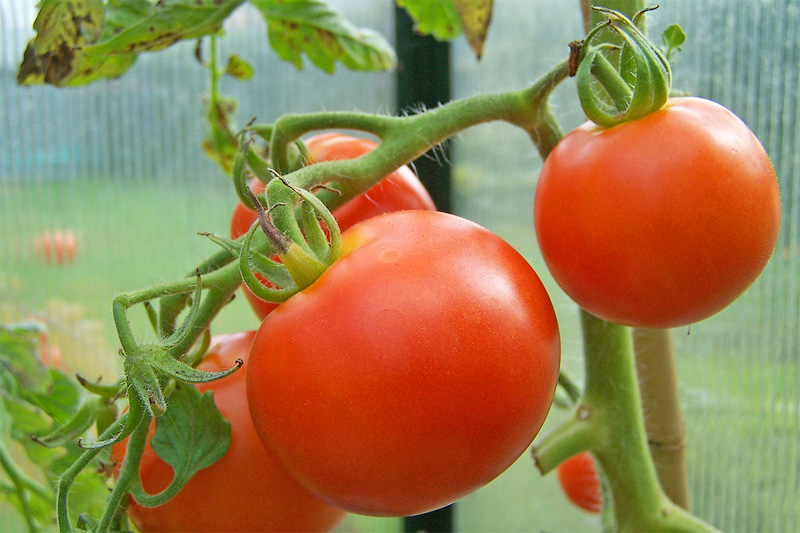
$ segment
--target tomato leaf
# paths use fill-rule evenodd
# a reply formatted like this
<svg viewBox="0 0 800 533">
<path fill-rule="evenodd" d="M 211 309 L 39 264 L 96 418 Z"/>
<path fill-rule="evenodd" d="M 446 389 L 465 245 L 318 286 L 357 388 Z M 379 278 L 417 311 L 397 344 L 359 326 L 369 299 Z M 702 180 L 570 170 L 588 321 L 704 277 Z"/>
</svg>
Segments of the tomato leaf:
<svg viewBox="0 0 800 533">
<path fill-rule="evenodd" d="M 41 331 L 41 325 L 37 323 L 22 323 L 13 325 L 6 325 L 0 324 L 0 372 L 3 368 L 18 380 L 23 389 L 36 393 L 47 393 L 52 386 L 50 375 L 37 354 L 37 345 L 34 339 Z"/>
<path fill-rule="evenodd" d="M 101 0 L 44 0 L 33 26 L 38 35 L 28 43 L 17 77 L 18 84 L 31 85 L 45 83 L 63 87 L 83 85 L 100 79 L 120 76 L 130 68 L 140 52 L 161 50 L 183 39 L 192 39 L 221 30 L 222 22 L 245 0 L 161 0 L 156 3 L 145 0 L 109 0 L 105 3 Z"/>
<path fill-rule="evenodd" d="M 180 384 L 170 396 L 170 406 L 164 415 L 157 419 L 155 432 L 151 440 L 151 446 L 158 456 L 174 469 L 174 477 L 169 486 L 160 493 L 154 495 L 146 493 L 140 486 L 133 488 L 132 492 L 136 500 L 143 505 L 150 506 L 161 505 L 176 494 L 196 472 L 211 465 L 227 453 L 231 442 L 231 427 L 229 422 L 222 417 L 213 400 L 213 395 L 210 390 L 202 394 L 193 386 Z"/>
<path fill-rule="evenodd" d="M 453 0 L 462 27 L 469 44 L 478 59 L 482 56 L 483 46 L 487 37 L 493 9 L 493 0 Z"/>
<path fill-rule="evenodd" d="M 432 36 L 441 41 L 453 39 L 462 33 L 462 26 L 455 3 L 451 0 L 397 0 L 397 5 L 405 9 L 408 14 L 415 22 L 414 30 L 419 33 Z"/>
<path fill-rule="evenodd" d="M 673 24 L 666 28 L 662 34 L 662 40 L 665 46 L 664 52 L 668 60 L 672 57 L 674 53 L 682 51 L 681 45 L 685 42 L 686 36 L 681 27 L 677 24 Z"/>
<path fill-rule="evenodd" d="M 393 49 L 383 37 L 372 30 L 355 27 L 324 2 L 317 0 L 250 0 L 252 4 L 260 11 L 267 23 L 269 44 L 282 59 L 290 62 L 299 70 L 303 69 L 302 53 L 306 55 L 313 64 L 325 72 L 333 73 L 337 60 L 351 70 L 367 71 L 378 70 L 388 70 L 394 67 L 396 61 Z"/>
<path fill-rule="evenodd" d="M 251 79 L 254 73 L 253 68 L 249 63 L 237 55 L 231 55 L 228 60 L 226 67 L 223 73 L 236 79 L 245 81 Z"/>
<path fill-rule="evenodd" d="M 128 9 L 119 14 L 117 20 L 124 23 L 122 30 L 110 35 L 104 34 L 103 39 L 89 47 L 84 48 L 84 52 L 92 54 L 133 53 L 161 50 L 181 40 L 196 38 L 219 31 L 225 20 L 244 0 L 162 0 L 152 5 L 141 0 L 118 0 L 117 5 Z M 142 9 L 146 3 L 150 9 Z"/>
</svg>

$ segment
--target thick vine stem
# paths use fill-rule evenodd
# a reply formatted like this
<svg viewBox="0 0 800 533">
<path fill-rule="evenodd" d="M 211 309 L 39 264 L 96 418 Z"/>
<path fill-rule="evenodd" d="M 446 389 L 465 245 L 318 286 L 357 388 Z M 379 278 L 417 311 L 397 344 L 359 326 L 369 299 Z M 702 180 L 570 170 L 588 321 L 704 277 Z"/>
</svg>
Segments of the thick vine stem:
<svg viewBox="0 0 800 533">
<path fill-rule="evenodd" d="M 492 95 L 482 95 L 452 102 L 416 115 L 401 117 L 378 116 L 362 113 L 330 112 L 324 113 L 285 115 L 275 122 L 270 147 L 273 166 L 278 170 L 284 166 L 288 145 L 304 133 L 333 128 L 363 131 L 379 137 L 381 141 L 376 149 L 355 159 L 322 162 L 282 175 L 286 181 L 297 187 L 309 190 L 325 183 L 338 192 L 323 190 L 318 194 L 329 209 L 333 210 L 366 190 L 399 167 L 416 159 L 457 133 L 475 125 L 499 120 L 506 121 L 527 131 L 541 153 L 548 153 L 562 136 L 547 104 L 548 98 L 556 86 L 570 74 L 566 58 L 528 89 Z M 300 239 L 302 234 L 293 209 L 295 195 L 288 186 L 274 178 L 267 186 L 266 193 L 272 219 L 293 240 Z"/>
<path fill-rule="evenodd" d="M 712 527 L 680 508 L 668 499 L 661 488 L 649 451 L 643 418 L 630 328 L 606 322 L 581 309 L 586 369 L 586 385 L 571 418 L 534 444 L 534 456 L 540 469 L 545 473 L 570 456 L 587 449 L 592 452 L 606 475 L 612 496 L 617 527 L 620 531 L 714 531 Z"/>
</svg>

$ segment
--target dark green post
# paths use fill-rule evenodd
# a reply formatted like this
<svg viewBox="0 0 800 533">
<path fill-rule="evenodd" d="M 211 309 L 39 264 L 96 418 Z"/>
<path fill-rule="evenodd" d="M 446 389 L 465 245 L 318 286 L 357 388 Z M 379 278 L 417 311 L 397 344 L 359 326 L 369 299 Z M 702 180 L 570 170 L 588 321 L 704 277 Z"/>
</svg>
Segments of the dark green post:
<svg viewBox="0 0 800 533">
<path fill-rule="evenodd" d="M 397 110 L 401 113 L 412 113 L 422 107 L 430 109 L 450 100 L 450 45 L 446 42 L 440 42 L 432 37 L 420 35 L 414 32 L 413 22 L 404 10 L 398 7 L 396 11 L 395 24 L 395 44 L 398 57 L 397 78 Z M 443 152 L 435 154 L 431 152 L 415 161 L 414 166 L 421 180 L 430 193 L 439 210 L 451 212 L 451 189 L 448 145 L 444 145 Z"/>
<path fill-rule="evenodd" d="M 397 110 L 401 113 L 412 113 L 422 107 L 433 108 L 450 100 L 450 45 L 446 42 L 440 42 L 429 36 L 421 36 L 413 31 L 413 22 L 404 10 L 397 7 L 395 19 L 395 45 L 398 57 L 397 80 Z M 436 154 L 430 153 L 416 160 L 414 166 L 421 180 L 430 193 L 439 210 L 451 212 L 451 188 L 448 146 L 444 145 L 443 152 Z M 410 533 L 425 531 L 429 533 L 448 533 L 453 531 L 453 505 L 432 512 L 404 518 L 404 531 Z"/>
</svg>

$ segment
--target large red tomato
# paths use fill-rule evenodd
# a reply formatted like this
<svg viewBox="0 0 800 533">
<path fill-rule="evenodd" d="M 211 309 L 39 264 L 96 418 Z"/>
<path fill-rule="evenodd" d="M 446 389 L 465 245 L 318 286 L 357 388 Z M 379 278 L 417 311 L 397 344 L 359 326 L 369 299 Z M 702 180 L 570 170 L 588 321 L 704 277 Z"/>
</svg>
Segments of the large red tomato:
<svg viewBox="0 0 800 533">
<path fill-rule="evenodd" d="M 660 111 L 607 129 L 588 122 L 564 137 L 546 160 L 537 186 L 534 210 L 536 232 L 543 256 L 556 281 L 579 305 L 600 318 L 627 325 L 650 327 L 669 327 L 689 324 L 707 318 L 727 306 L 751 285 L 768 262 L 778 237 L 781 207 L 776 177 L 768 156 L 756 137 L 738 117 L 717 103 L 697 98 L 674 98 Z"/>
<path fill-rule="evenodd" d="M 328 506 L 309 494 L 266 452 L 254 429 L 249 414 L 245 389 L 245 371 L 241 370 L 225 378 L 197 386 L 200 391 L 213 390 L 216 407 L 231 424 L 232 440 L 230 449 L 219 461 L 195 474 L 176 496 L 162 506 L 151 508 L 141 506 L 131 499 L 127 514 L 141 532 L 190 531 L 194 532 L 247 531 L 321 531 L 333 529 L 344 516 L 345 512 Z M 197 367 L 204 370 L 216 371 L 231 367 L 237 358 L 245 359 L 245 369 L 254 331 L 214 337 L 208 355 Z M 153 495 L 167 487 L 173 476 L 171 467 L 160 459 L 148 444 L 143 455 L 139 471 L 143 488 Z M 126 441 L 113 447 L 112 456 L 119 463 L 124 457 Z"/>
<path fill-rule="evenodd" d="M 376 217 L 355 226 L 343 235 L 344 254 L 316 282 L 281 305 L 264 320 L 254 340 L 247 375 L 249 405 L 254 424 L 265 445 L 309 491 L 328 503 L 363 515 L 413 515 L 444 506 L 491 481 L 522 455 L 540 428 L 553 400 L 560 359 L 560 344 L 555 314 L 547 293 L 530 265 L 508 244 L 484 228 L 456 216 L 430 211 L 403 211 Z"/>
<path fill-rule="evenodd" d="M 559 481 L 565 494 L 574 504 L 590 513 L 600 513 L 602 509 L 602 494 L 593 456 L 588 452 L 583 452 L 569 458 L 560 464 L 558 468 Z"/>
<path fill-rule="evenodd" d="M 425 210 L 435 210 L 436 208 L 429 194 L 417 177 L 407 166 L 402 166 L 368 190 L 334 211 L 334 215 L 342 231 L 361 221 L 387 212 L 416 209 Z M 377 145 L 369 140 L 353 137 L 339 133 L 324 133 L 310 137 L 306 142 L 309 164 L 326 161 L 352 159 L 356 158 L 374 149 Z M 234 210 L 231 225 L 231 237 L 235 239 L 247 232 L 256 218 L 255 213 L 239 201 Z M 245 286 L 244 293 L 255 313 L 262 319 L 275 308 L 276 304 L 266 302 L 258 298 Z M 250 185 L 252 190 L 257 194 L 263 192 L 265 185 L 256 178 Z"/>
</svg>

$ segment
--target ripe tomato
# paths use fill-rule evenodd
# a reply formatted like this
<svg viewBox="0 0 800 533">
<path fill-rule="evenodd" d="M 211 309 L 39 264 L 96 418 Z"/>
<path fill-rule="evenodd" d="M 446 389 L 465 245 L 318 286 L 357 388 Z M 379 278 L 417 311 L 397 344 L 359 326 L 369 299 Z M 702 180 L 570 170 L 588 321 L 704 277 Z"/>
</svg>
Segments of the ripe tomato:
<svg viewBox="0 0 800 533">
<path fill-rule="evenodd" d="M 559 481 L 566 496 L 577 506 L 591 513 L 600 513 L 602 509 L 602 495 L 599 481 L 593 457 L 589 452 L 582 452 L 566 460 L 559 465 L 558 470 Z"/>
<path fill-rule="evenodd" d="M 717 103 L 697 98 L 672 98 L 663 109 L 636 120 L 605 129 L 588 122 L 565 136 L 546 160 L 537 185 L 534 210 L 536 232 L 545 261 L 560 287 L 583 308 L 602 319 L 627 325 L 662 328 L 689 324 L 707 318 L 727 306 L 751 285 L 768 262 L 777 240 L 781 207 L 776 177 L 768 156 L 756 137 L 738 117 Z"/>
<path fill-rule="evenodd" d="M 248 401 L 255 427 L 264 444 L 310 492 L 329 504 L 360 514 L 390 516 L 414 515 L 447 505 L 496 478 L 524 452 L 540 428 L 554 396 L 560 359 L 559 334 L 553 307 L 536 273 L 514 249 L 490 231 L 464 219 L 439 212 L 405 211 L 378 216 L 354 226 L 342 236 L 344 255 L 312 285 L 288 300 L 265 318 L 254 339 L 247 374 Z"/>
<path fill-rule="evenodd" d="M 342 231 L 363 220 L 388 212 L 413 209 L 432 210 L 436 208 L 429 194 L 417 177 L 407 166 L 403 166 L 383 179 L 367 191 L 335 210 L 334 214 Z M 377 145 L 372 141 L 337 133 L 324 133 L 313 136 L 306 141 L 308 152 L 309 164 L 327 161 L 353 159 L 373 150 Z M 235 239 L 247 232 L 256 218 L 256 213 L 239 202 L 234 209 L 231 225 L 231 237 Z M 254 295 L 245 285 L 244 294 L 256 314 L 262 319 L 275 308 L 276 304 L 263 301 Z M 252 190 L 257 194 L 263 192 L 265 185 L 256 178 L 250 185 Z"/>
<path fill-rule="evenodd" d="M 227 531 L 320 531 L 333 529 L 344 516 L 344 512 L 326 505 L 310 495 L 266 452 L 254 430 L 249 414 L 245 390 L 245 372 L 241 370 L 223 379 L 197 386 L 200 391 L 213 390 L 215 405 L 231 424 L 232 440 L 230 449 L 219 461 L 195 474 L 177 495 L 162 506 L 151 508 L 142 507 L 131 498 L 127 514 L 141 532 L 174 531 L 212 532 Z M 238 357 L 246 361 L 255 331 L 214 337 L 207 356 L 197 368 L 214 371 L 231 367 Z M 167 487 L 173 476 L 171 467 L 160 459 L 147 444 L 139 470 L 143 488 L 153 495 Z M 126 441 L 113 447 L 112 456 L 119 464 L 124 456 Z"/>
</svg>

